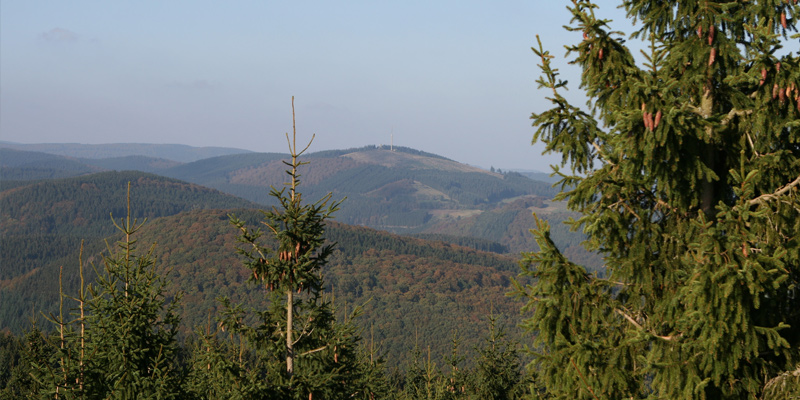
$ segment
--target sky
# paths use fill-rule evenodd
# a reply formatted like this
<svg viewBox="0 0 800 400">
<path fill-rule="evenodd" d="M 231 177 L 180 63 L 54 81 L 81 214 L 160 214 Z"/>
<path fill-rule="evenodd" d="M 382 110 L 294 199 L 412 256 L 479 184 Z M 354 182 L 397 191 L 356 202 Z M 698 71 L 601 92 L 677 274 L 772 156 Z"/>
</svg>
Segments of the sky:
<svg viewBox="0 0 800 400">
<path fill-rule="evenodd" d="M 561 156 L 542 156 L 543 145 L 530 145 L 534 130 L 528 117 L 549 107 L 545 91 L 537 89 L 538 61 L 531 49 L 539 33 L 546 48 L 563 59 L 563 45 L 580 40 L 580 34 L 566 32 L 562 27 L 570 21 L 565 2 L 543 1 L 286 1 L 81 1 L 0 0 L 0 140 L 22 143 L 177 143 L 190 145 L 234 147 L 261 152 L 287 152 L 285 133 L 292 131 L 292 95 L 294 99 L 299 142 L 316 135 L 311 151 L 391 144 L 422 150 L 478 167 L 547 171 Z M 577 85 L 580 71 L 559 59 L 556 65 L 572 83 L 570 95 L 583 105 Z M 610 4 L 601 11 L 618 21 L 625 15 Z"/>
</svg>

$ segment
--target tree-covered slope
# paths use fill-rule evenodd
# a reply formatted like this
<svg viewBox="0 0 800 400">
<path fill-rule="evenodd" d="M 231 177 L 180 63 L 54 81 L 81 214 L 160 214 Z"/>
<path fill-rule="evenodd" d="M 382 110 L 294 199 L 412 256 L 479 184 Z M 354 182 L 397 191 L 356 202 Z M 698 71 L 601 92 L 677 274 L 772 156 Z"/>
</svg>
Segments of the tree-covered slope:
<svg viewBox="0 0 800 400">
<path fill-rule="evenodd" d="M 152 218 L 171 215 L 196 208 L 233 208 L 253 205 L 247 201 L 207 188 L 156 175 L 133 171 L 123 172 L 105 172 L 79 177 L 42 181 L 0 192 L 0 235 L 5 236 L 13 234 L 46 234 L 79 235 L 90 237 L 102 236 L 112 233 L 114 228 L 107 223 L 110 214 L 120 217 L 125 214 L 125 195 L 129 181 L 136 196 L 132 201 L 135 217 L 142 218 L 146 215 Z"/>
<path fill-rule="evenodd" d="M 487 326 L 481 322 L 491 311 L 505 324 L 514 325 L 519 304 L 506 296 L 517 263 L 512 258 L 439 242 L 399 236 L 366 228 L 330 222 L 326 234 L 327 239 L 338 243 L 330 264 L 323 271 L 327 292 L 334 297 L 342 310 L 361 305 L 364 311 L 359 323 L 393 366 L 401 366 L 415 343 L 430 350 L 437 358 L 449 353 L 451 336 L 457 332 L 463 339 L 462 350 L 469 351 L 478 341 Z M 142 251 L 157 243 L 154 249 L 160 270 L 173 281 L 170 293 L 185 292 L 180 311 L 184 321 L 182 329 L 185 333 L 208 324 L 219 311 L 218 296 L 225 296 L 247 305 L 264 303 L 264 290 L 247 282 L 249 271 L 242 266 L 235 249 L 237 230 L 229 223 L 227 210 L 195 210 L 160 218 L 152 218 L 140 232 L 138 245 Z M 4 277 L 0 282 L 0 318 L 5 328 L 18 332 L 25 326 L 32 312 L 56 312 L 59 267 L 64 266 L 64 281 L 66 293 L 74 293 L 78 284 L 78 252 L 81 241 L 67 236 L 38 236 L 49 241 L 40 245 L 12 236 L 8 243 L 26 244 L 29 248 L 14 252 L 4 252 L 5 261 L 17 262 L 28 254 L 38 255 L 24 273 Z M 99 260 L 103 245 L 99 237 L 86 241 L 84 260 Z M 251 209 L 240 209 L 235 213 L 255 226 L 261 214 Z M 92 274 L 88 262 L 86 268 L 87 280 Z"/>
<path fill-rule="evenodd" d="M 117 219 L 125 215 L 127 183 L 131 183 L 132 190 L 136 193 L 131 202 L 135 217 L 140 219 L 167 216 L 195 209 L 249 207 L 253 205 L 247 201 L 210 189 L 164 177 L 138 172 L 105 172 L 77 177 L 34 182 L 0 192 L 0 320 L 3 324 L 18 325 L 26 321 L 32 310 L 52 311 L 57 302 L 57 288 L 58 266 L 75 265 L 81 241 L 86 239 L 87 255 L 95 254 L 104 248 L 103 239 L 115 233 L 114 227 L 110 219 L 112 214 Z M 65 276 L 71 286 L 77 284 L 77 274 L 69 273 Z"/>
<path fill-rule="evenodd" d="M 16 150 L 9 148 L 0 148 L 0 180 L 8 180 L 27 181 L 31 180 L 63 178 L 87 174 L 102 171 L 100 167 L 88 165 L 81 161 L 73 158 L 40 152 Z"/>
<path fill-rule="evenodd" d="M 480 239 L 498 243 L 512 254 L 535 249 L 536 245 L 528 231 L 533 223 L 532 212 L 545 216 L 558 231 L 554 236 L 556 242 L 582 261 L 592 256 L 577 245 L 583 238 L 581 234 L 568 232 L 561 222 L 571 214 L 555 212 L 557 205 L 541 207 L 556 191 L 547 183 L 531 180 L 518 173 L 486 171 L 433 154 L 402 147 L 393 150 L 386 147 L 369 146 L 355 149 L 321 151 L 307 155 L 310 164 L 302 166 L 300 172 L 306 198 L 318 198 L 332 191 L 337 198 L 347 198 L 346 206 L 337 213 L 337 221 L 405 234 L 424 234 L 443 235 L 439 239 L 454 243 L 468 243 Z M 154 171 L 162 175 L 217 189 L 265 205 L 273 205 L 268 188 L 281 186 L 286 180 L 285 167 L 286 153 L 250 153 L 222 155 L 183 164 L 142 156 L 101 159 L 67 159 L 42 153 L 36 153 L 51 158 L 88 164 L 79 171 L 83 174 L 87 168 L 128 169 Z M 75 171 L 58 171 L 56 162 L 52 171 L 39 171 L 39 179 Z M 22 185 L 19 181 L 3 180 L 0 187 L 12 188 Z M 597 267 L 601 264 L 596 259 L 592 266 Z"/>
<path fill-rule="evenodd" d="M 518 196 L 536 196 L 551 198 L 556 192 L 549 184 L 531 180 L 517 173 L 499 174 L 466 165 L 438 156 L 406 148 L 397 148 L 393 151 L 387 148 L 371 146 L 364 148 L 313 153 L 308 156 L 312 162 L 301 170 L 304 194 L 313 198 L 332 191 L 336 197 L 347 197 L 349 206 L 341 211 L 337 217 L 340 221 L 397 232 L 421 232 L 439 217 L 469 210 L 490 210 L 504 200 Z M 269 204 L 268 187 L 279 186 L 286 180 L 284 161 L 287 155 L 275 154 L 243 154 L 213 158 L 179 166 L 163 172 L 165 175 L 211 187 L 263 204 Z"/>
<path fill-rule="evenodd" d="M 132 170 L 144 172 L 160 174 L 163 170 L 175 167 L 184 163 L 162 158 L 151 157 L 140 155 L 129 155 L 129 156 L 106 158 L 99 159 L 85 158 L 79 159 L 86 164 L 99 167 L 105 170 L 114 170 L 119 171 Z"/>
</svg>

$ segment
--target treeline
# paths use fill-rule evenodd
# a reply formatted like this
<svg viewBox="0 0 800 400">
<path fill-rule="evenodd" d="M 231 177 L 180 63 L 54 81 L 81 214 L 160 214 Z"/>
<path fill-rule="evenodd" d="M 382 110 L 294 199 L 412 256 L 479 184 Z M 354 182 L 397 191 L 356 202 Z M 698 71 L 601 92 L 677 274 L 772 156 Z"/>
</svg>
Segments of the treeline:
<svg viewBox="0 0 800 400">
<path fill-rule="evenodd" d="M 352 350 L 343 349 L 333 363 L 338 373 L 328 374 L 318 381 L 308 379 L 291 384 L 274 369 L 281 356 L 264 349 L 253 348 L 231 341 L 231 335 L 199 333 L 183 343 L 176 341 L 167 328 L 159 345 L 160 355 L 147 352 L 138 357 L 139 362 L 146 356 L 154 357 L 160 364 L 143 362 L 139 365 L 113 359 L 109 353 L 120 348 L 112 346 L 103 352 L 89 352 L 120 338 L 116 335 L 93 336 L 94 344 L 84 337 L 83 359 L 79 358 L 81 336 L 70 330 L 63 339 L 58 332 L 47 334 L 35 327 L 20 337 L 0 331 L 0 399 L 39 398 L 93 399 L 111 396 L 115 398 L 212 399 L 315 399 L 355 398 L 360 399 L 518 399 L 531 397 L 532 378 L 524 371 L 517 343 L 508 339 L 504 330 L 487 317 L 490 332 L 476 349 L 476 357 L 468 359 L 462 355 L 457 335 L 450 340 L 451 356 L 437 360 L 431 357 L 424 346 L 416 347 L 409 353 L 409 361 L 402 369 L 390 370 L 385 367 L 385 361 L 372 352 L 371 343 L 352 333 L 352 326 L 345 325 L 353 335 L 349 343 L 355 345 Z M 113 368 L 120 368 L 134 377 L 120 376 Z M 313 368 L 319 366 L 306 362 L 302 367 Z M 61 349 L 62 342 L 67 343 L 68 352 Z"/>
<path fill-rule="evenodd" d="M 100 274 L 93 278 L 85 264 L 82 272 L 64 274 L 83 278 L 76 292 L 57 294 L 56 301 L 64 302 L 59 311 L 39 317 L 23 336 L 0 333 L 0 398 L 97 398 L 118 397 L 190 399 L 331 398 L 394 398 L 398 399 L 515 398 L 526 391 L 528 379 L 523 373 L 516 342 L 507 338 L 497 318 L 488 314 L 483 323 L 488 328 L 481 344 L 472 348 L 467 357 L 457 330 L 422 335 L 399 367 L 388 369 L 384 341 L 356 325 L 363 307 L 349 307 L 328 294 L 321 298 L 302 296 L 298 304 L 318 304 L 311 312 L 321 338 L 298 342 L 299 359 L 291 376 L 284 371 L 285 350 L 275 340 L 274 323 L 285 323 L 278 314 L 283 305 L 273 294 L 260 303 L 244 303 L 223 297 L 219 310 L 206 323 L 198 324 L 181 339 L 180 305 L 191 301 L 186 294 L 170 295 L 165 278 L 154 267 L 154 260 L 147 246 L 136 248 L 137 231 L 128 240 L 120 239 L 113 253 L 104 255 L 98 267 Z M 449 357 L 431 356 L 431 347 L 447 347 Z M 435 297 L 425 299 L 430 293 L 417 293 L 417 299 L 441 305 Z M 397 265 L 413 261 L 399 256 L 389 261 Z M 441 265 L 441 272 L 455 273 L 451 266 Z M 363 266 L 374 266 L 376 259 L 363 261 Z M 435 344 L 432 337 L 453 339 Z M 414 318 L 437 318 L 436 312 Z"/>
<path fill-rule="evenodd" d="M 45 153 L 36 152 L 22 151 L 6 148 L 0 148 L 0 180 L 16 180 L 23 181 L 45 179 L 51 179 L 64 178 L 98 172 L 102 169 L 100 168 L 88 165 L 77 160 Z"/>
<path fill-rule="evenodd" d="M 7 236 L 15 234 L 56 234 L 78 236 L 89 238 L 113 234 L 113 227 L 107 223 L 110 214 L 120 216 L 125 214 L 125 205 L 118 200 L 124 199 L 124 188 L 129 181 L 138 194 L 132 201 L 131 207 L 136 211 L 134 217 L 144 218 L 145 209 L 148 216 L 152 218 L 176 214 L 187 209 L 227 208 L 251 206 L 252 204 L 241 199 L 206 188 L 159 176 L 133 171 L 121 172 L 104 172 L 81 177 L 42 181 L 18 188 L 13 193 L 5 192 L 0 196 L 0 217 L 3 221 L 1 234 Z M 79 203 L 83 207 L 74 207 Z"/>
<path fill-rule="evenodd" d="M 508 247 L 500 243 L 490 240 L 473 237 L 457 236 L 440 234 L 424 233 L 410 235 L 409 236 L 430 241 L 437 241 L 454 244 L 459 246 L 468 247 L 476 250 L 501 254 L 508 253 L 509 251 Z"/>
<path fill-rule="evenodd" d="M 516 266 L 515 259 L 496 254 L 476 251 L 442 242 L 429 242 L 329 221 L 325 237 L 338 245 L 329 263 L 323 270 L 326 281 L 326 291 L 335 294 L 337 302 L 350 309 L 354 305 L 363 305 L 364 316 L 354 322 L 362 329 L 370 329 L 392 368 L 404 365 L 415 342 L 413 331 L 424 337 L 448 337 L 455 331 L 460 331 L 465 355 L 472 356 L 473 348 L 485 333 L 479 318 L 490 313 L 492 304 L 500 321 L 508 326 L 516 325 L 518 305 L 506 297 Z M 237 303 L 263 304 L 263 290 L 249 285 L 246 270 L 236 265 L 235 233 L 224 210 L 197 210 L 150 220 L 138 237 L 143 246 L 158 242 L 153 254 L 158 259 L 159 272 L 172 278 L 168 296 L 182 291 L 184 300 L 178 309 L 184 323 L 178 331 L 182 338 L 189 335 L 195 327 L 207 324 L 209 315 L 217 315 L 221 310 L 217 297 L 226 296 Z M 64 288 L 69 294 L 78 290 L 77 260 L 81 237 L 54 235 L 5 237 L 1 247 L 5 274 L 0 289 L 0 319 L 5 327 L 18 334 L 28 327 L 31 316 L 57 312 L 59 267 L 64 266 Z M 84 257 L 98 263 L 106 249 L 102 237 L 85 241 Z M 260 214 L 257 210 L 234 210 L 238 216 L 257 226 Z M 446 341 L 430 346 L 435 360 L 450 352 Z M 108 240 L 112 244 L 120 238 L 112 235 Z M 86 268 L 87 279 L 94 269 Z M 512 332 L 511 337 L 518 338 L 518 332 Z"/>
<path fill-rule="evenodd" d="M 203 325 L 195 325 L 185 342 L 178 340 L 181 323 L 179 308 L 184 301 L 184 292 L 170 293 L 167 277 L 156 268 L 155 246 L 138 245 L 145 223 L 131 215 L 130 186 L 125 217 L 114 223 L 120 237 L 97 261 L 87 260 L 97 275 L 86 279 L 82 244 L 78 261 L 78 286 L 76 292 L 64 292 L 63 270 L 59 273 L 58 310 L 45 315 L 21 339 L 3 335 L 0 354 L 8 366 L 0 371 L 0 392 L 4 397 L 65 398 L 261 399 L 266 398 L 306 399 L 321 398 L 451 398 L 456 397 L 507 398 L 522 394 L 525 386 L 515 342 L 506 340 L 493 317 L 489 318 L 490 329 L 484 344 L 475 349 L 477 358 L 468 363 L 459 351 L 459 336 L 454 334 L 451 355 L 439 368 L 430 355 L 430 339 L 421 341 L 427 345 L 427 359 L 417 345 L 404 372 L 389 373 L 372 336 L 366 344 L 355 322 L 364 307 L 344 307 L 325 291 L 322 269 L 334 255 L 332 239 L 325 236 L 326 222 L 341 204 L 327 197 L 316 203 L 303 203 L 295 193 L 297 163 L 293 157 L 290 191 L 272 191 L 281 206 L 261 213 L 266 232 L 231 214 L 229 219 L 239 233 L 236 251 L 251 283 L 261 288 L 262 304 L 242 303 L 220 296 L 220 309 Z M 423 258 L 406 255 L 390 261 L 394 269 L 410 278 L 409 283 L 425 279 L 432 281 L 445 274 L 457 275 L 455 289 L 480 289 L 483 280 L 503 280 L 499 272 L 489 276 L 470 276 L 446 264 L 434 271 L 421 271 L 423 276 L 407 276 L 412 270 L 403 265 Z M 426 293 L 412 293 L 417 299 L 439 305 L 438 299 Z M 55 328 L 50 335 L 39 330 L 40 323 Z M 363 265 L 375 265 L 366 259 Z M 182 232 L 192 234 L 192 227 Z"/>
</svg>

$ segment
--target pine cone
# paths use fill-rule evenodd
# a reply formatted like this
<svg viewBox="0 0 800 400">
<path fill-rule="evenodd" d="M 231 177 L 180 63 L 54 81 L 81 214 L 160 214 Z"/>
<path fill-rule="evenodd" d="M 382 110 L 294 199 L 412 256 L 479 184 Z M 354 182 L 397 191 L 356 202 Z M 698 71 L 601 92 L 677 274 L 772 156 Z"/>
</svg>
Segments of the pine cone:
<svg viewBox="0 0 800 400">
<path fill-rule="evenodd" d="M 712 25 L 709 27 L 708 38 L 708 45 L 711 46 L 712 44 L 713 43 L 715 30 L 714 25 Z"/>
</svg>

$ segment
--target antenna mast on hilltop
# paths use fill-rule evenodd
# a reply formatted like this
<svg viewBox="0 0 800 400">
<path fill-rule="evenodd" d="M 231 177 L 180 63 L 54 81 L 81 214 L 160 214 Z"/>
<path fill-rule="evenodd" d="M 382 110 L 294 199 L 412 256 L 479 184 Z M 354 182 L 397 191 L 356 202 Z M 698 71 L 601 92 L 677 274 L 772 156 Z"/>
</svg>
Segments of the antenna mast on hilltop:
<svg viewBox="0 0 800 400">
<path fill-rule="evenodd" d="M 393 127 L 392 125 L 390 136 L 390 151 L 393 151 Z"/>
</svg>

